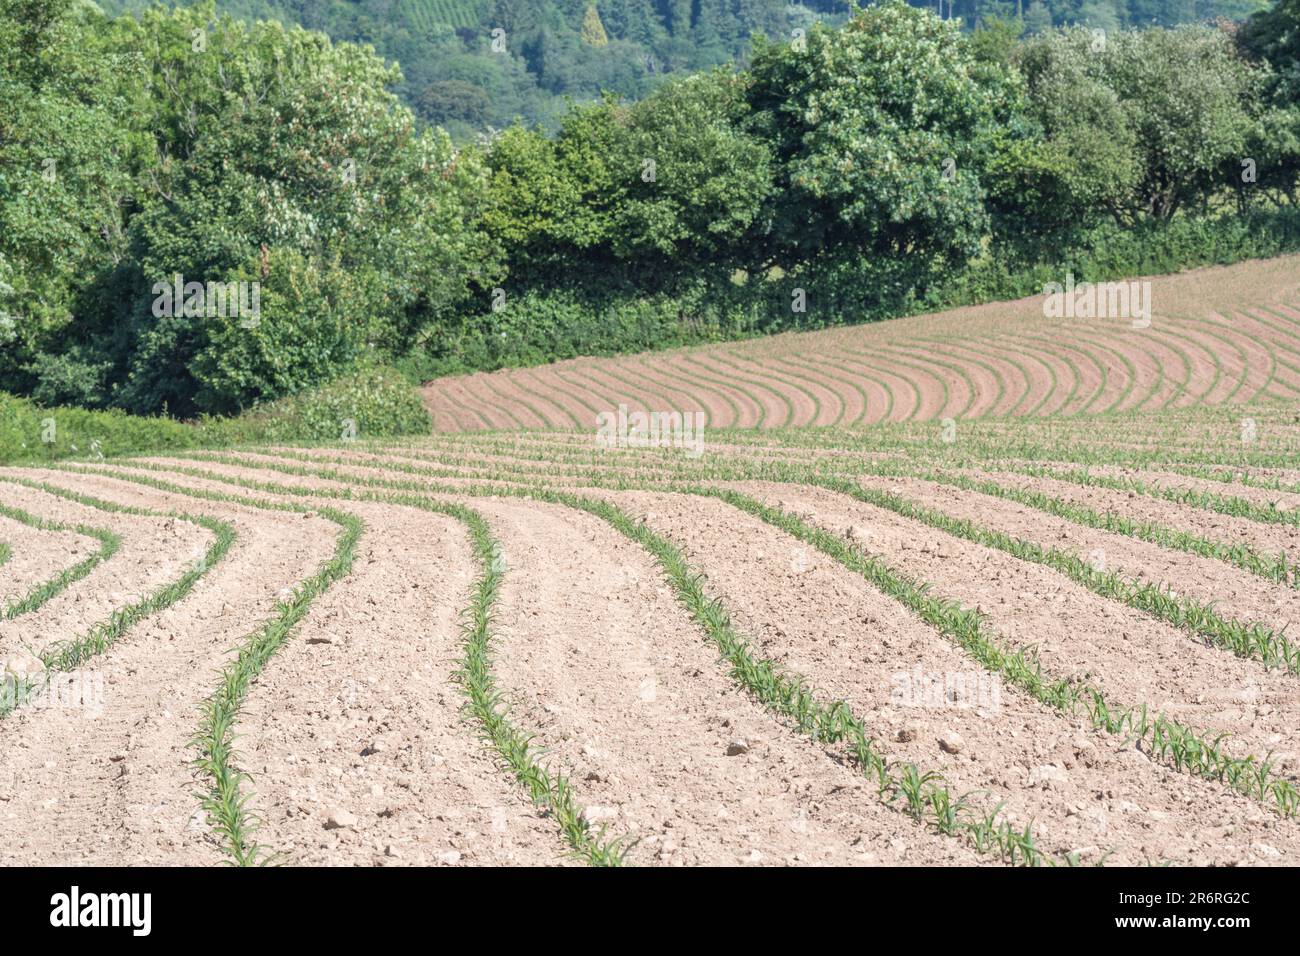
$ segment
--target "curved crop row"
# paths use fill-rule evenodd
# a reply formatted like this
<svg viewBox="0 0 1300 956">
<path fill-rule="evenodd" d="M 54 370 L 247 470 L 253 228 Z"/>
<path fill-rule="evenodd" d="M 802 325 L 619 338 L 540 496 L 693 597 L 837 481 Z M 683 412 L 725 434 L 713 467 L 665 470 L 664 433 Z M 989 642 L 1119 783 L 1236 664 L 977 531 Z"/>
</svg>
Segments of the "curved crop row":
<svg viewBox="0 0 1300 956">
<path fill-rule="evenodd" d="M 1232 755 L 1222 741 L 1197 732 L 1140 704 L 1118 707 L 1095 685 L 1073 685 L 1070 681 L 1043 678 L 1039 665 L 1019 652 L 999 651 L 996 644 L 988 644 L 977 658 L 983 664 L 996 663 L 995 671 L 1043 702 L 1059 709 L 1086 713 L 1094 726 L 1121 735 L 1137 733 L 1160 758 L 1174 768 L 1224 783 L 1271 806 L 1284 816 L 1295 816 L 1298 806 L 1294 781 L 1277 774 L 1271 761 Z M 755 501 L 725 491 L 667 481 L 660 484 L 666 489 L 721 496 L 814 544 L 854 570 L 875 572 L 873 582 L 906 604 L 945 634 L 966 633 L 971 627 L 979 634 L 979 615 L 935 596 L 889 569 L 860 555 L 850 560 L 848 548 L 835 548 L 825 534 L 803 526 L 797 519 L 759 506 Z M 331 470 L 278 466 L 273 462 L 243 462 L 245 466 L 321 478 L 350 485 L 408 490 L 524 495 L 540 499 L 559 494 L 529 481 L 512 488 L 443 487 L 425 482 L 358 477 Z M 231 480 L 196 469 L 196 476 Z M 272 483 L 266 489 L 282 490 Z M 847 487 L 834 490 L 852 493 Z"/>
<path fill-rule="evenodd" d="M 93 554 L 71 566 L 60 571 L 52 578 L 34 585 L 26 594 L 8 603 L 0 612 L 0 620 L 9 620 L 35 610 L 76 581 L 84 577 L 99 564 L 113 556 L 120 549 L 121 537 L 107 529 L 80 524 L 70 525 L 45 519 L 14 507 L 0 503 L 0 514 L 39 530 L 70 531 L 90 537 L 100 542 L 100 548 Z"/>
<path fill-rule="evenodd" d="M 426 386 L 427 401 L 439 413 L 438 431 L 488 428 L 587 428 L 595 415 L 623 404 L 646 411 L 702 411 L 711 428 L 775 428 L 1014 416 L 1103 414 L 1294 399 L 1300 392 L 1300 366 L 1282 356 L 1295 355 L 1293 320 L 1268 300 L 1236 308 L 1230 321 L 1217 313 L 1195 314 L 1174 310 L 1157 311 L 1146 326 L 1126 318 L 1070 321 L 1043 317 L 1040 298 L 819 332 L 783 334 L 772 339 L 681 349 L 655 355 L 568 360 L 552 366 L 443 378 Z M 1201 275 L 1153 280 L 1154 304 L 1187 299 L 1180 287 L 1208 281 Z M 1009 342 L 1006 329 L 1018 327 Z M 1276 285 L 1277 276 L 1259 280 Z"/>
<path fill-rule="evenodd" d="M 5 693 L 0 701 L 0 717 L 6 716 L 36 693 L 52 673 L 69 671 L 109 648 L 134 624 L 174 604 L 190 592 L 199 579 L 224 558 L 235 540 L 235 531 L 229 524 L 205 516 L 176 512 L 160 512 L 113 503 L 43 482 L 11 476 L 8 480 L 106 512 L 156 517 L 170 517 L 203 527 L 213 534 L 213 541 L 200 561 L 190 567 L 180 578 L 167 584 L 140 600 L 117 609 L 105 620 L 93 626 L 83 634 L 54 642 L 42 652 L 43 676 L 35 681 L 28 679 L 9 681 L 4 686 Z"/>
</svg>

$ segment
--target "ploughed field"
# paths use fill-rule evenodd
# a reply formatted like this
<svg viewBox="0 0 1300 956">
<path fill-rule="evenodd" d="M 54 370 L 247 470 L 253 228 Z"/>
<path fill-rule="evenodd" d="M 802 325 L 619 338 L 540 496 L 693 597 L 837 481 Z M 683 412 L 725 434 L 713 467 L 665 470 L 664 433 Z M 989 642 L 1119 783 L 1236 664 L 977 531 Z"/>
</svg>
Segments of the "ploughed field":
<svg viewBox="0 0 1300 956">
<path fill-rule="evenodd" d="M 989 417 L 1033 417 L 1163 410 L 1205 404 L 1300 400 L 1300 255 L 1122 283 L 1093 303 L 1083 289 L 1075 290 L 1076 307 L 1046 308 L 1044 295 L 886 322 L 621 357 L 573 359 L 542 367 L 447 377 L 426 385 L 425 396 L 439 432 L 493 429 L 591 429 L 596 415 L 625 403 L 632 410 L 701 410 L 711 427 L 855 426 L 874 423 Z"/>
<path fill-rule="evenodd" d="M 0 638 L 8 672 L 0 729 L 0 812 L 5 818 L 4 864 L 258 861 L 354 864 L 551 862 L 929 864 L 1119 863 L 1268 864 L 1300 862 L 1297 787 L 1300 577 L 1293 563 L 1300 520 L 1300 432 L 1294 406 L 1280 403 L 1124 417 L 917 424 L 850 431 L 706 432 L 704 450 L 597 446 L 590 433 L 456 434 L 400 443 L 209 452 L 3 471 Z"/>
<path fill-rule="evenodd" d="M 416 440 L 244 449 L 12 468 L 0 471 L 0 652 L 7 670 L 0 708 L 0 863 L 625 864 L 1063 865 L 1300 863 L 1300 568 L 1300 412 L 1296 339 L 1241 333 L 1215 352 L 1207 326 L 1184 337 L 1219 358 L 1221 375 L 1186 379 L 1172 343 L 1161 381 L 1180 385 L 1163 404 L 1150 384 L 1129 412 L 974 417 L 948 397 L 914 422 L 827 428 L 722 429 L 715 415 L 651 448 L 636 427 L 636 411 L 708 409 L 623 398 L 627 417 L 563 430 L 442 433 Z"/>
</svg>

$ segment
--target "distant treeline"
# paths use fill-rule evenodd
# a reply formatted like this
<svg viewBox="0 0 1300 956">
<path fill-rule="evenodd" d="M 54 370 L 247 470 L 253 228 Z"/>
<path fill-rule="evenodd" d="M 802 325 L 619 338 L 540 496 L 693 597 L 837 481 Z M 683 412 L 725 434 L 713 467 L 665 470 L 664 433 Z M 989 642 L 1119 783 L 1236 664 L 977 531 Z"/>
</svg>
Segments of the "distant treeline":
<svg viewBox="0 0 1300 956">
<path fill-rule="evenodd" d="M 1286 0 L 1241 28 L 1192 26 L 1124 32 L 1072 27 L 1021 39 L 1019 22 L 994 20 L 975 32 L 894 0 L 859 11 L 840 28 L 816 26 L 792 42 L 757 41 L 746 70 L 719 69 L 668 82 L 634 104 L 613 97 L 569 109 L 555 133 L 515 125 L 481 145 L 458 146 L 441 130 L 423 127 L 391 91 L 398 73 L 368 50 L 277 23 L 246 24 L 205 8 L 150 11 L 109 21 L 77 0 L 0 0 L 0 389 L 50 403 L 178 415 L 227 414 L 319 384 L 374 360 L 394 361 L 416 376 L 880 318 L 948 303 L 1028 293 L 1070 270 L 1079 280 L 1265 255 L 1300 246 L 1300 0 Z"/>
<path fill-rule="evenodd" d="M 585 0 L 218 0 L 217 9 L 243 20 L 272 19 L 324 32 L 336 41 L 371 43 L 382 57 L 401 63 L 404 76 L 394 89 L 424 121 L 447 128 L 459 142 L 487 126 L 502 128 L 518 118 L 553 129 L 566 107 L 566 97 L 582 102 L 610 92 L 627 99 L 640 99 L 667 77 L 706 70 L 730 62 L 745 63 L 755 31 L 779 42 L 819 21 L 835 26 L 848 18 L 850 0 Z M 989 19 L 1017 17 L 1025 34 L 1040 33 L 1054 26 L 1080 25 L 1112 31 L 1125 27 L 1172 26 L 1223 19 L 1240 20 L 1267 6 L 1267 0 L 931 0 L 913 3 L 971 29 Z M 156 0 L 98 0 L 109 14 L 145 9 Z"/>
</svg>

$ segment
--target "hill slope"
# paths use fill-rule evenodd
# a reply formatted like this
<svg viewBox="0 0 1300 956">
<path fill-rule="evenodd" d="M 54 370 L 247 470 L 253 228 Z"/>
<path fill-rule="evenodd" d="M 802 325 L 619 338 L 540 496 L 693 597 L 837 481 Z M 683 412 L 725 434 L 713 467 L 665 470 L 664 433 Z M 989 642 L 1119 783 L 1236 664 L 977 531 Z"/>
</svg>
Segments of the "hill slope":
<svg viewBox="0 0 1300 956">
<path fill-rule="evenodd" d="M 1150 279 L 1151 326 L 1136 329 L 1131 318 L 1046 318 L 1041 296 L 861 326 L 624 357 L 569 360 L 541 368 L 508 370 L 438 379 L 423 389 L 437 431 L 526 428 L 593 429 L 600 411 L 703 411 L 710 427 L 776 427 L 796 425 L 853 425 L 887 421 L 1093 413 L 1300 398 L 1300 257 L 1291 256 Z"/>
</svg>

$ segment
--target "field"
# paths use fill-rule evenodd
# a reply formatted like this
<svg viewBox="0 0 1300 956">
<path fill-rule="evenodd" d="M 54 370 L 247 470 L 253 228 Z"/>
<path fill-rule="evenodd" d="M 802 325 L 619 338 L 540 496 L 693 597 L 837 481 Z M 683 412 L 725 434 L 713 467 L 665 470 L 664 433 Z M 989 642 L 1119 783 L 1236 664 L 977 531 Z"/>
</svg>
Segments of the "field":
<svg viewBox="0 0 1300 956">
<path fill-rule="evenodd" d="M 1300 395 L 1300 257 L 1290 256 L 1148 280 L 1154 309 L 1149 328 L 1132 318 L 1046 319 L 1041 296 L 896 321 L 611 359 L 576 359 L 538 368 L 451 377 L 433 382 L 425 392 L 438 431 L 593 427 L 596 413 L 622 403 L 651 410 L 703 410 L 711 427 L 843 426 L 962 417 L 1030 417 L 1144 411 L 1256 400 L 1293 400 Z"/>
<path fill-rule="evenodd" d="M 1300 863 L 1300 646 L 1293 637 L 1300 610 L 1300 271 L 1288 258 L 1153 280 L 1153 322 L 1044 320 L 1039 300 L 746 343 L 442 380 L 425 389 L 437 432 L 415 440 L 264 446 L 7 468 L 0 475 L 0 647 L 7 673 L 0 720 L 1 863 L 543 864 L 1272 865 Z M 656 448 L 622 429 L 598 444 L 597 415 L 641 411 L 703 412 L 704 433 Z"/>
</svg>

